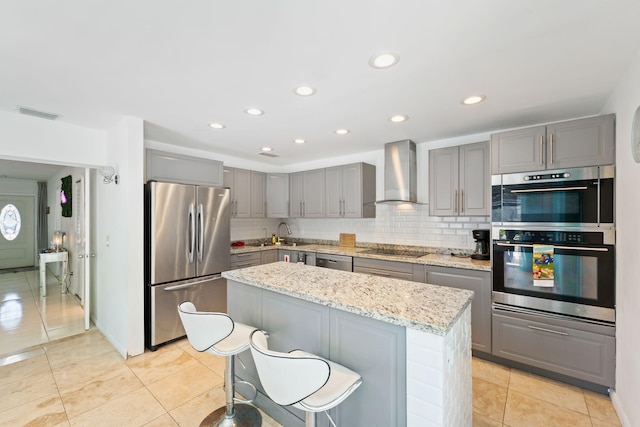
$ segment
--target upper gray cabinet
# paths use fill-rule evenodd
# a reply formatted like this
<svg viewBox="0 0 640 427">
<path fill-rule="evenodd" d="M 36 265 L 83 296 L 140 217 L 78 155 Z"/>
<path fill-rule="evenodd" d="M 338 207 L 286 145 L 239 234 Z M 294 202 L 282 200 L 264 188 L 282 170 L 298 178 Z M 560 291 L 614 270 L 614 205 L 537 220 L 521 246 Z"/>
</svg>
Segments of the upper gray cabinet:
<svg viewBox="0 0 640 427">
<path fill-rule="evenodd" d="M 293 173 L 289 175 L 290 179 L 290 217 L 320 218 L 325 216 L 325 169 L 318 169 L 314 170 Z"/>
<path fill-rule="evenodd" d="M 251 217 L 258 218 L 263 218 L 267 216 L 267 174 L 262 172 L 251 171 L 250 175 L 251 181 L 250 191 L 251 197 Z"/>
<path fill-rule="evenodd" d="M 575 120 L 493 134 L 491 138 L 491 148 L 492 174 L 512 173 L 553 169 L 614 164 L 615 128 L 615 114 Z"/>
<path fill-rule="evenodd" d="M 429 151 L 429 213 L 433 216 L 486 216 L 490 214 L 490 194 L 489 144 L 485 142 L 432 150 Z"/>
<path fill-rule="evenodd" d="M 365 218 L 374 218 L 376 213 L 375 204 L 375 166 L 363 163 L 351 164 L 326 168 L 325 173 L 325 189 L 326 217 Z"/>
<path fill-rule="evenodd" d="M 155 180 L 159 181 L 203 185 L 219 186 L 223 184 L 223 166 L 222 162 L 214 160 L 193 157 L 150 149 L 146 150 L 145 166 L 146 180 Z"/>
<path fill-rule="evenodd" d="M 289 217 L 289 174 L 283 173 L 271 173 L 266 175 L 267 185 L 267 217 L 272 218 L 285 218 Z"/>
</svg>

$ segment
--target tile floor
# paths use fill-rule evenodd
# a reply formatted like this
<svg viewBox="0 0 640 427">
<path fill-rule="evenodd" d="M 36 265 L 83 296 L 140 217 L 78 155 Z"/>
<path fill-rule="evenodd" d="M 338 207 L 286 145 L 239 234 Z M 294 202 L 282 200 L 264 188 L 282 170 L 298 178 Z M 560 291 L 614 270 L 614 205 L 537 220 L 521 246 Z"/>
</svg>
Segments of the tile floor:
<svg viewBox="0 0 640 427">
<path fill-rule="evenodd" d="M 53 340 L 57 335 L 73 334 L 72 327 L 63 332 L 64 319 L 75 319 L 78 310 L 70 304 L 61 304 L 57 314 L 49 319 L 48 314 L 53 314 L 53 298 L 47 301 L 47 314 L 42 319 L 43 330 L 36 326 L 35 319 L 18 324 L 2 322 L 15 318 L 15 305 L 9 302 L 21 303 L 24 318 L 38 312 L 39 303 L 30 286 L 37 285 L 37 272 L 0 274 L 0 295 L 2 302 L 0 313 L 0 397 L 0 426 L 197 426 L 210 411 L 224 404 L 223 381 L 224 359 L 207 353 L 198 353 L 184 340 L 162 347 L 156 352 L 148 352 L 125 361 L 96 329 L 70 337 Z M 593 427 L 620 426 L 619 421 L 608 397 L 475 358 L 473 364 L 473 427 L 493 426 L 514 427 L 588 426 Z M 280 425 L 264 414 L 264 426 L 271 427 Z M 37 307 L 28 307 L 29 296 Z M 47 295 L 54 295 L 54 282 Z M 70 309 L 67 316 L 62 307 Z M 20 352 L 17 347 L 30 349 Z"/>
</svg>

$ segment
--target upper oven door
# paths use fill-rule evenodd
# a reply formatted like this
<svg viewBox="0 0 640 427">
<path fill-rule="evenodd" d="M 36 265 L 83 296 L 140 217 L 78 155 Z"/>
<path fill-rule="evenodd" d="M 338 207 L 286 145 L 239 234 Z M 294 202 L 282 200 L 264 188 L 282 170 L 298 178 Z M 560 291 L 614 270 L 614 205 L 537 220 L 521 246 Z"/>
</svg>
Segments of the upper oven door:
<svg viewBox="0 0 640 427">
<path fill-rule="evenodd" d="M 493 183 L 492 190 L 493 203 L 492 222 L 507 225 L 543 224 L 548 226 L 595 227 L 603 225 L 612 226 L 614 221 L 613 184 L 613 178 L 598 178 L 598 168 L 590 168 L 586 170 L 594 170 L 594 174 L 582 174 L 558 171 L 542 175 L 523 174 L 503 175 L 500 184 Z"/>
</svg>

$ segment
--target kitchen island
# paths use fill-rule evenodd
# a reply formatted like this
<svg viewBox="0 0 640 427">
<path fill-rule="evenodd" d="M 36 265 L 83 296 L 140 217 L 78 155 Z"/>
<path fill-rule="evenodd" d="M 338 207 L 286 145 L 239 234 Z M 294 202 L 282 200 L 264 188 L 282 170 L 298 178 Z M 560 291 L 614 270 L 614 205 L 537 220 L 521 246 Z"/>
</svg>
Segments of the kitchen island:
<svg viewBox="0 0 640 427">
<path fill-rule="evenodd" d="M 331 412 L 338 425 L 361 426 L 379 425 L 390 426 L 472 426 L 470 304 L 473 295 L 470 291 L 289 263 L 278 262 L 222 273 L 228 279 L 228 312 L 236 321 L 262 328 L 270 334 L 270 347 L 281 352 L 298 348 L 326 357 L 358 372 L 363 378 L 363 386 Z M 284 425 L 303 425 L 303 415 L 295 409 L 278 407 L 260 393 L 255 403 Z M 261 387 L 249 351 L 238 356 L 242 363 L 236 364 L 236 375 Z M 324 425 L 325 417 L 319 416 L 319 425 Z"/>
</svg>

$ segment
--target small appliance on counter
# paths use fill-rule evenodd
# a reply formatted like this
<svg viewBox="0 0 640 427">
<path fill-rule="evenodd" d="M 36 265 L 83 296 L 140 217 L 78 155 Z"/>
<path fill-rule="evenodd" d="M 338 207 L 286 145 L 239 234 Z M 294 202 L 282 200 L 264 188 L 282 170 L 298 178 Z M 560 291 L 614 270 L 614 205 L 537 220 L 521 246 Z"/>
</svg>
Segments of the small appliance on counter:
<svg viewBox="0 0 640 427">
<path fill-rule="evenodd" d="M 474 253 L 470 257 L 471 259 L 482 260 L 489 260 L 490 258 L 489 248 L 490 234 L 489 230 L 472 230 L 472 235 L 476 242 L 475 249 Z"/>
</svg>

